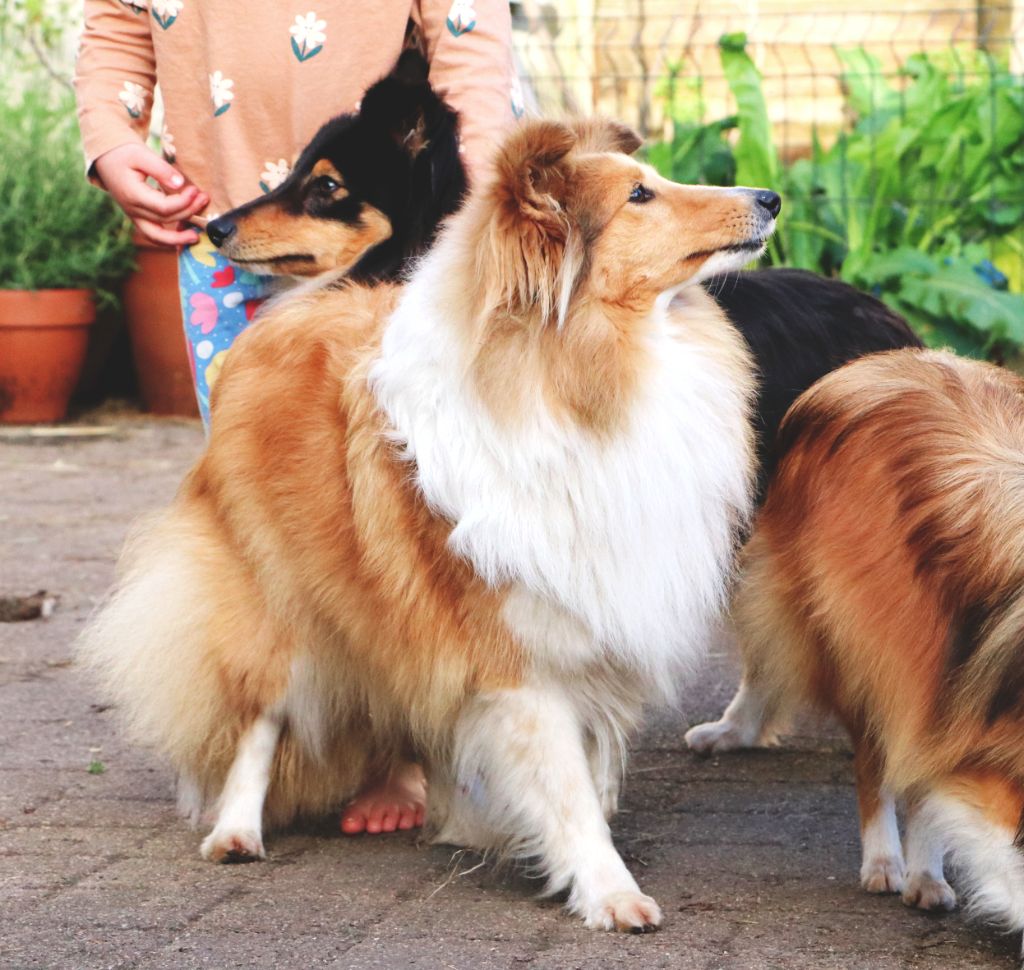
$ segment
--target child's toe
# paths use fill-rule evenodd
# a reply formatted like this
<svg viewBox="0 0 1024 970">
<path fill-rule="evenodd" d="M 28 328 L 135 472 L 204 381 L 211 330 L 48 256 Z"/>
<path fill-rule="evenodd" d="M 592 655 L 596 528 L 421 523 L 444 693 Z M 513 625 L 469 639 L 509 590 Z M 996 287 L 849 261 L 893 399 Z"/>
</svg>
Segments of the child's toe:
<svg viewBox="0 0 1024 970">
<path fill-rule="evenodd" d="M 366 817 L 362 813 L 356 812 L 349 812 L 344 815 L 341 821 L 341 829 L 343 833 L 352 835 L 362 833 L 366 827 Z"/>
</svg>

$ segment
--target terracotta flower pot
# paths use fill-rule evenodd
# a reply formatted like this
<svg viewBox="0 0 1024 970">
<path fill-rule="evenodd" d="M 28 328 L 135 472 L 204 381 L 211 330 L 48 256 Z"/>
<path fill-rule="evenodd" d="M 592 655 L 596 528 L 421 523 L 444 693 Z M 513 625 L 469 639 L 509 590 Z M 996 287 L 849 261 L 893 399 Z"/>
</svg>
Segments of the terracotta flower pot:
<svg viewBox="0 0 1024 970">
<path fill-rule="evenodd" d="M 147 411 L 157 414 L 195 417 L 199 414 L 192 379 L 181 314 L 178 280 L 178 257 L 176 249 L 156 245 L 135 234 L 137 269 L 126 281 L 123 288 L 124 308 L 141 395 Z"/>
<path fill-rule="evenodd" d="M 83 364 L 91 325 L 96 317 L 93 296 L 90 290 L 0 290 L 0 422 L 11 423 L 55 422 L 63 418 Z"/>
</svg>

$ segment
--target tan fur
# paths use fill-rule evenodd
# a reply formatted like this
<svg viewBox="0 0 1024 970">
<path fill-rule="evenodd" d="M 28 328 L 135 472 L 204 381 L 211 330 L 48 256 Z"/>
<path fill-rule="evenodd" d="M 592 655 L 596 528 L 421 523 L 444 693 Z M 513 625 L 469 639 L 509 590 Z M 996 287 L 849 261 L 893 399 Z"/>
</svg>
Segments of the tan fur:
<svg viewBox="0 0 1024 970">
<path fill-rule="evenodd" d="M 429 765 L 445 758 L 456 713 L 475 695 L 521 684 L 528 660 L 501 617 L 508 590 L 490 588 L 447 546 L 451 524 L 426 506 L 408 463 L 398 454 L 366 378 L 398 289 L 342 285 L 278 302 L 233 348 L 213 393 L 210 446 L 185 481 L 174 504 L 125 562 L 128 577 L 172 548 L 182 548 L 181 586 L 183 627 L 173 684 L 139 687 L 135 707 L 126 714 L 205 793 L 219 792 L 237 739 L 259 713 L 281 703 L 300 659 L 330 690 L 333 732 L 319 758 L 302 752 L 289 726 L 272 775 L 267 816 L 274 824 L 342 801 L 352 793 L 370 764 L 383 765 L 410 750 Z M 676 246 L 687 254 L 750 241 L 751 229 L 740 210 L 755 204 L 726 192 L 675 186 L 623 155 L 580 152 L 572 129 L 558 124 L 523 125 L 500 156 L 495 184 L 478 194 L 457 230 L 468 266 L 476 265 L 479 287 L 437 295 L 471 324 L 462 337 L 476 351 L 472 370 L 486 406 L 510 422 L 523 395 L 544 394 L 567 422 L 605 434 L 620 426 L 649 365 L 644 344 L 648 319 L 660 290 L 689 278 L 701 260 L 697 256 L 681 271 Z M 741 395 L 751 392 L 751 367 L 743 342 L 711 300 L 698 289 L 677 317 L 679 333 L 727 366 Z M 638 208 L 627 204 L 631 184 L 643 180 L 660 198 Z M 554 319 L 567 272 L 570 297 L 563 321 Z M 167 690 L 159 712 L 143 708 L 145 698 Z M 637 686 L 626 683 L 602 697 L 639 695 Z M 331 247 L 319 222 L 309 246 Z M 614 672 L 594 670 L 579 674 L 599 684 Z M 129 671 L 107 679 L 122 694 Z M 102 616 L 92 643 L 111 634 Z M 297 239 L 296 220 L 288 216 L 288 240 Z M 625 138 L 617 125 L 605 141 Z"/>
<path fill-rule="evenodd" d="M 523 134 L 522 152 L 499 159 L 500 170 L 491 193 L 470 203 L 474 208 L 473 231 L 466 234 L 465 258 L 476 263 L 480 287 L 467 295 L 467 318 L 478 322 L 469 338 L 477 349 L 473 370 L 482 396 L 494 412 L 511 422 L 524 411 L 523 395 L 541 390 L 546 400 L 570 419 L 597 430 L 613 431 L 643 376 L 643 345 L 653 300 L 668 287 L 685 282 L 718 250 L 756 238 L 759 223 L 748 198 L 713 189 L 675 184 L 618 151 L 637 148 L 636 136 L 619 124 L 590 119 Z M 685 328 L 693 328 L 721 360 L 747 362 L 735 330 L 721 326 L 721 312 L 709 297 L 691 290 Z M 640 206 L 627 202 L 632 187 L 641 183 L 656 193 L 653 200 Z M 562 320 L 558 302 L 563 293 L 569 293 L 572 311 Z"/>
<path fill-rule="evenodd" d="M 239 230 L 222 244 L 220 251 L 224 256 L 254 272 L 270 269 L 275 273 L 297 276 L 316 276 L 329 271 L 345 272 L 352 268 L 368 250 L 391 236 L 392 226 L 387 216 L 369 204 L 363 204 L 359 222 L 355 224 L 323 219 L 290 211 L 279 202 L 262 204 L 238 215 L 234 220 Z M 347 193 L 343 186 L 333 194 L 335 199 L 344 198 Z"/>
<path fill-rule="evenodd" d="M 1013 829 L 1021 813 L 1020 781 L 1024 776 L 1024 680 L 1021 675 L 1024 611 L 1024 381 L 1004 370 L 940 353 L 906 350 L 864 358 L 826 377 L 798 400 L 784 422 L 780 447 L 784 454 L 745 555 L 746 574 L 735 607 L 751 678 L 769 686 L 768 695 L 809 698 L 838 715 L 851 731 L 858 754 L 862 812 L 870 820 L 880 783 L 896 794 L 968 783 L 1003 794 L 977 797 L 979 808 Z"/>
</svg>

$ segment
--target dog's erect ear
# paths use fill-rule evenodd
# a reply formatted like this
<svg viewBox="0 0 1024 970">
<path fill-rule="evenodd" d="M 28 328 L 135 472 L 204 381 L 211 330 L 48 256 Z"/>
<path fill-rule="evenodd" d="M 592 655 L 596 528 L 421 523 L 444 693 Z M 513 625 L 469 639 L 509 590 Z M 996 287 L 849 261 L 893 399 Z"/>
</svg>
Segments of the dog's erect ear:
<svg viewBox="0 0 1024 970">
<path fill-rule="evenodd" d="M 567 208 L 572 190 L 573 161 L 570 155 L 578 139 L 569 126 L 552 121 L 528 121 L 513 129 L 494 159 L 495 174 L 488 200 L 495 208 L 487 223 L 486 237 L 475 253 L 486 304 L 492 308 L 503 307 L 513 314 L 538 314 L 541 323 L 563 322 L 584 263 L 580 237 Z"/>
<path fill-rule="evenodd" d="M 407 75 L 399 78 L 397 70 L 368 89 L 360 105 L 360 117 L 375 130 L 384 129 L 396 144 L 413 159 L 427 146 L 429 139 L 428 133 L 444 107 L 423 77 L 416 79 L 420 64 L 425 64 L 419 54 L 408 50 L 401 56 L 399 65 L 406 64 Z"/>
<path fill-rule="evenodd" d="M 642 139 L 634 130 L 619 122 L 599 117 L 573 119 L 568 125 L 576 133 L 578 142 L 577 149 L 581 153 L 617 152 L 631 155 L 642 145 Z"/>
<path fill-rule="evenodd" d="M 429 66 L 422 52 L 416 47 L 412 47 L 403 51 L 391 75 L 399 80 L 411 84 L 419 84 L 428 82 Z"/>
<path fill-rule="evenodd" d="M 549 121 L 530 121 L 523 123 L 509 135 L 498 153 L 495 164 L 496 178 L 495 187 L 508 212 L 532 221 L 546 229 L 564 225 L 563 213 L 570 169 L 567 156 L 577 143 L 577 134 L 565 124 Z"/>
</svg>

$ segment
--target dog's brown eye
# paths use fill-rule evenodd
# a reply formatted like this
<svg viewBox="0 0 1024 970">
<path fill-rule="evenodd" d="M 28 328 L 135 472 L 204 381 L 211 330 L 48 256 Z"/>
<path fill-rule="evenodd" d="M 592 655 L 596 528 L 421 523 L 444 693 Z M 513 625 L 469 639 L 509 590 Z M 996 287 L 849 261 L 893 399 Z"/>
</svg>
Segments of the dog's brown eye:
<svg viewBox="0 0 1024 970">
<path fill-rule="evenodd" d="M 641 183 L 636 183 L 630 193 L 628 201 L 632 203 L 641 204 L 646 202 L 654 198 L 654 193 Z"/>
<path fill-rule="evenodd" d="M 332 194 L 340 188 L 340 184 L 336 180 L 329 176 L 321 176 L 314 180 L 313 186 L 319 192 L 326 194 Z"/>
</svg>

